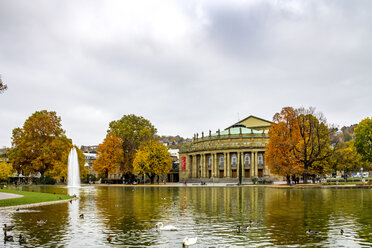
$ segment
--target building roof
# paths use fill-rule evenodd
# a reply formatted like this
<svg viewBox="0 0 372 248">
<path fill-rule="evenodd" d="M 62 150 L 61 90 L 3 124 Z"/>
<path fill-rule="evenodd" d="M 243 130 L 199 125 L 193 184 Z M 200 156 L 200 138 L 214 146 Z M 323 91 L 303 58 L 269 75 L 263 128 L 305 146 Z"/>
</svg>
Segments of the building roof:
<svg viewBox="0 0 372 248">
<path fill-rule="evenodd" d="M 244 119 L 226 128 L 225 130 L 228 130 L 229 128 L 238 127 L 255 128 L 259 128 L 270 127 L 272 123 L 273 122 L 251 115 Z"/>
<path fill-rule="evenodd" d="M 257 130 L 249 128 L 243 127 L 230 127 L 232 128 L 228 128 L 222 131 L 220 131 L 220 135 L 222 136 L 225 135 L 229 135 L 229 129 L 230 131 L 230 135 L 239 135 L 241 131 L 241 134 L 262 134 L 262 130 Z M 210 136 L 218 136 L 218 132 L 214 133 Z M 269 132 L 268 131 L 265 130 L 265 133 Z"/>
</svg>

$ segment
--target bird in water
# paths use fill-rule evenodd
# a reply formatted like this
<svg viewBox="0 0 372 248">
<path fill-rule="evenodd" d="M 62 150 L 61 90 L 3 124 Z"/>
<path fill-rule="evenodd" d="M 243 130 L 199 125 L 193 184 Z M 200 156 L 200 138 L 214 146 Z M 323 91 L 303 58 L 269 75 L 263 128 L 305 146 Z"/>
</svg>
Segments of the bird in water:
<svg viewBox="0 0 372 248">
<path fill-rule="evenodd" d="M 107 240 L 110 244 L 112 242 L 112 238 L 110 237 L 108 237 Z"/>
<path fill-rule="evenodd" d="M 79 217 L 82 219 L 84 219 L 84 214 L 80 214 Z"/>
<path fill-rule="evenodd" d="M 71 203 L 69 204 L 72 204 L 72 200 L 68 201 Z"/>
<path fill-rule="evenodd" d="M 178 228 L 174 226 L 170 225 L 166 225 L 164 226 L 162 222 L 160 222 L 156 224 L 156 228 L 157 230 L 168 231 L 174 231 L 178 230 Z"/>
<path fill-rule="evenodd" d="M 21 235 L 23 234 L 19 234 L 19 244 L 23 244 L 27 242 L 27 239 L 23 236 Z"/>
<path fill-rule="evenodd" d="M 237 232 L 244 231 L 248 230 L 249 226 L 242 226 L 238 225 L 237 224 L 236 229 Z"/>
<path fill-rule="evenodd" d="M 185 247 L 196 244 L 197 241 L 197 237 L 192 238 L 186 237 L 185 237 L 183 241 L 183 247 Z"/>
<path fill-rule="evenodd" d="M 16 209 L 17 213 L 20 209 L 18 208 Z"/>
<path fill-rule="evenodd" d="M 341 236 L 343 233 L 344 235 L 344 230 L 342 228 L 340 231 Z"/>
<path fill-rule="evenodd" d="M 4 231 L 4 242 L 11 241 L 13 241 L 13 236 L 9 235 L 8 236 L 6 231 Z"/>
<path fill-rule="evenodd" d="M 311 235 L 316 235 L 320 233 L 317 231 L 313 231 L 309 228 L 306 232 L 306 234 Z"/>
<path fill-rule="evenodd" d="M 43 220 L 37 219 L 37 224 L 39 225 L 43 225 L 47 223 L 47 220 Z"/>
<path fill-rule="evenodd" d="M 5 232 L 8 231 L 12 230 L 15 226 L 9 226 L 6 224 L 5 223 L 3 229 Z"/>
</svg>

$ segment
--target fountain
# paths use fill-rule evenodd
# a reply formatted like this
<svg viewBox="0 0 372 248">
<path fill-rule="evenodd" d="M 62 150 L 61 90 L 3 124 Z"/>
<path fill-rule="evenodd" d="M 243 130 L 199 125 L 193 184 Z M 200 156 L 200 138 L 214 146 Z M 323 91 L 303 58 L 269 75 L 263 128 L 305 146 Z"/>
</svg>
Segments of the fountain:
<svg viewBox="0 0 372 248">
<path fill-rule="evenodd" d="M 68 187 L 80 187 L 80 181 L 79 164 L 77 152 L 75 148 L 72 148 L 69 154 L 68 161 Z"/>
</svg>

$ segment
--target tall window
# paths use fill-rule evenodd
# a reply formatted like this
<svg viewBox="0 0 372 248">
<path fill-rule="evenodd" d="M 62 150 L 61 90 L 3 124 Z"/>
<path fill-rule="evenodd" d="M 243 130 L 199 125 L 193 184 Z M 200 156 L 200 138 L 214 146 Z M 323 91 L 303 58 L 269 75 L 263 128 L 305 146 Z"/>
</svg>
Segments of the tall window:
<svg viewBox="0 0 372 248">
<path fill-rule="evenodd" d="M 257 163 L 258 161 L 258 165 L 263 165 L 263 154 L 262 153 L 258 153 L 257 161 L 258 159 Z"/>
<path fill-rule="evenodd" d="M 211 168 L 212 162 L 212 156 L 209 156 L 208 165 L 209 168 Z"/>
<path fill-rule="evenodd" d="M 224 156 L 225 155 L 221 154 L 219 156 L 219 167 L 223 167 L 224 165 Z"/>
<path fill-rule="evenodd" d="M 232 154 L 231 159 L 231 165 L 232 167 L 236 167 L 237 165 L 237 155 L 236 154 Z"/>
<path fill-rule="evenodd" d="M 251 164 L 250 159 L 250 154 L 246 153 L 244 156 L 244 165 L 247 166 Z"/>
</svg>

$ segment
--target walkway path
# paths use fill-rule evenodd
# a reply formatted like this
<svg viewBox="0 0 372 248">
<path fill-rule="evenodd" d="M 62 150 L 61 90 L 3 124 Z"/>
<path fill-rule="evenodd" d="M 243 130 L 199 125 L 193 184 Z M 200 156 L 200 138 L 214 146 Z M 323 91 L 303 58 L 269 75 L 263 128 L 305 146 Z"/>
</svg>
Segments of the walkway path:
<svg viewBox="0 0 372 248">
<path fill-rule="evenodd" d="M 4 193 L 0 192 L 0 200 L 6 199 L 17 198 L 23 197 L 23 195 L 14 194 L 8 193 Z"/>
</svg>

